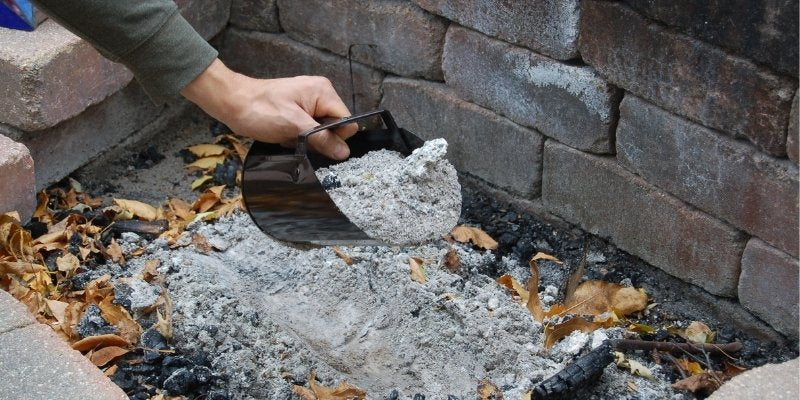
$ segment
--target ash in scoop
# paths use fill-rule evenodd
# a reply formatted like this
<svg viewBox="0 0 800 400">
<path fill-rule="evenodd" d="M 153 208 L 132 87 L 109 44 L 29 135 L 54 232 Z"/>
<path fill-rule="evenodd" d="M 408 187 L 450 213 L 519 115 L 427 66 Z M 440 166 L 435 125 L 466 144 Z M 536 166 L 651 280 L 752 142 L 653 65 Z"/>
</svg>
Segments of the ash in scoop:
<svg viewBox="0 0 800 400">
<path fill-rule="evenodd" d="M 373 151 L 360 158 L 354 158 L 330 167 L 317 170 L 316 175 L 340 210 L 356 225 L 372 237 L 392 244 L 403 245 L 419 243 L 440 238 L 456 225 L 461 211 L 461 192 L 455 168 L 446 160 L 447 142 L 443 139 L 436 139 L 427 142 L 405 159 L 399 152 L 385 150 Z"/>
</svg>

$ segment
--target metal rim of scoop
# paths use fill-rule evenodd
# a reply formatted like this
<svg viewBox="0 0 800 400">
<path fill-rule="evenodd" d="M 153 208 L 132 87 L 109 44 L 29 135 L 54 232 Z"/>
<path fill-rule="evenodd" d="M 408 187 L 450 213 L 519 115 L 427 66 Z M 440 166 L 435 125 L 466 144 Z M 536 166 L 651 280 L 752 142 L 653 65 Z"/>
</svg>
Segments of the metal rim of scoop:
<svg viewBox="0 0 800 400">
<path fill-rule="evenodd" d="M 350 157 L 360 157 L 371 151 L 385 149 L 397 151 L 406 156 L 422 145 L 423 140 L 402 128 L 398 128 L 390 112 L 386 110 L 376 110 L 325 123 L 299 134 L 295 149 L 256 141 L 250 148 L 244 162 L 241 186 L 244 204 L 253 221 L 262 231 L 276 239 L 290 243 L 321 245 L 386 245 L 382 241 L 371 237 L 350 221 L 335 204 L 315 175 L 316 169 L 337 164 L 346 160 L 331 160 L 319 154 L 308 152 L 308 139 L 313 134 L 379 115 L 386 128 L 361 130 L 347 141 L 351 151 Z"/>
</svg>

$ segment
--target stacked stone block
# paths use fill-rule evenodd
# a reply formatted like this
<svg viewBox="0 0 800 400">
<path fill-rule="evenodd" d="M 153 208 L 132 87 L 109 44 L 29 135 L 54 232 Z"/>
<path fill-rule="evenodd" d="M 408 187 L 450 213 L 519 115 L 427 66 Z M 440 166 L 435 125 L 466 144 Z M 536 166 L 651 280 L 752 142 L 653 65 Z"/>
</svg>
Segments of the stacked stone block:
<svg viewBox="0 0 800 400">
<path fill-rule="evenodd" d="M 550 213 L 602 236 L 657 267 L 720 296 L 738 298 L 745 307 L 784 334 L 797 338 L 798 237 L 797 0 L 775 0 L 745 7 L 743 0 L 702 2 L 655 0 L 626 0 L 622 2 L 561 0 L 540 2 L 438 0 L 310 1 L 233 0 L 232 26 L 225 37 L 224 56 L 232 66 L 265 77 L 299 74 L 327 74 L 349 105 L 352 94 L 348 61 L 351 56 L 357 112 L 378 105 L 393 112 L 399 124 L 426 138 L 445 137 L 451 144 L 449 157 L 460 171 L 516 198 L 538 202 Z"/>
</svg>

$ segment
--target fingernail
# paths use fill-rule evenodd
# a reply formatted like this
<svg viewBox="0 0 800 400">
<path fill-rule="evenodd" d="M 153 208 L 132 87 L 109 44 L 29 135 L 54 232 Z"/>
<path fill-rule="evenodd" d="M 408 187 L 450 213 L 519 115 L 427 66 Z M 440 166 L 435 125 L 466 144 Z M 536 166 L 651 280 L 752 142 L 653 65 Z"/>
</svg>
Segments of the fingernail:
<svg viewBox="0 0 800 400">
<path fill-rule="evenodd" d="M 347 145 L 342 143 L 341 143 L 339 144 L 338 144 L 335 151 L 334 152 L 334 157 L 341 160 L 347 158 L 349 155 L 349 149 Z"/>
</svg>

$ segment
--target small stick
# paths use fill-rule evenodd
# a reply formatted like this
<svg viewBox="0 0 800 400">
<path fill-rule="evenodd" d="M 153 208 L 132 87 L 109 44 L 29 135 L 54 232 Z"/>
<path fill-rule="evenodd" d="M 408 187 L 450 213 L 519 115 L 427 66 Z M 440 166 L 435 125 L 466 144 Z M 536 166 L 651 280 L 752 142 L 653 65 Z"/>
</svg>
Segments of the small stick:
<svg viewBox="0 0 800 400">
<path fill-rule="evenodd" d="M 741 342 L 696 344 L 690 343 L 683 343 L 661 342 L 627 339 L 620 339 L 615 346 L 619 349 L 634 350 L 655 350 L 673 352 L 690 352 L 697 353 L 708 352 L 714 354 L 723 354 L 737 352 L 743 348 Z"/>
<path fill-rule="evenodd" d="M 687 376 L 683 369 L 678 362 L 676 358 L 669 353 L 668 352 L 663 354 L 667 357 L 667 359 L 671 361 L 676 367 L 680 374 L 683 379 L 687 379 Z"/>
</svg>

